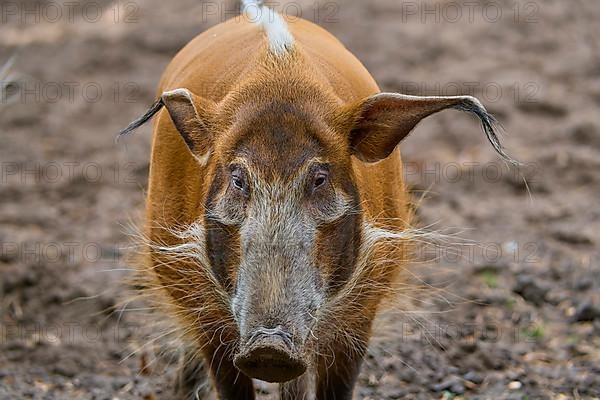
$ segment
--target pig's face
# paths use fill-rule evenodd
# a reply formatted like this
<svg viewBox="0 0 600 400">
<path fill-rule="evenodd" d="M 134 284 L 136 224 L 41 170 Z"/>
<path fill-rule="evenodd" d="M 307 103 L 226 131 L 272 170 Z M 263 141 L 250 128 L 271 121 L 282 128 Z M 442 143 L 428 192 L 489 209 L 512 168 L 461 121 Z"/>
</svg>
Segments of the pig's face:
<svg viewBox="0 0 600 400">
<path fill-rule="evenodd" d="M 222 284 L 231 294 L 231 310 L 239 330 L 239 345 L 234 360 L 236 366 L 249 376 L 268 381 L 280 382 L 292 379 L 302 374 L 310 361 L 307 355 L 318 323 L 319 309 L 330 295 L 349 277 L 355 261 L 360 233 L 360 212 L 358 195 L 349 168 L 350 158 L 340 146 L 332 146 L 334 136 L 326 127 L 287 105 L 280 105 L 234 126 L 214 153 L 226 155 L 218 160 L 206 204 L 206 227 L 207 249 L 213 270 Z"/>
</svg>

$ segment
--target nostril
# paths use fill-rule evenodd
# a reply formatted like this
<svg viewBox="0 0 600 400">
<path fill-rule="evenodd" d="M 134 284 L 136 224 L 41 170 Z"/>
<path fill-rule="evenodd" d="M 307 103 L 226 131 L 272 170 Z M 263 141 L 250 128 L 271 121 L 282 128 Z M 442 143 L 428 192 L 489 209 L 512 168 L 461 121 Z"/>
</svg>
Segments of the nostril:
<svg viewBox="0 0 600 400">
<path fill-rule="evenodd" d="M 271 335 L 278 334 L 282 334 L 284 331 L 281 325 L 276 326 L 278 327 L 272 328 L 266 328 L 262 327 L 257 330 L 265 334 L 269 334 Z"/>
<path fill-rule="evenodd" d="M 288 332 L 279 324 L 276 328 L 258 328 L 252 335 L 248 341 L 246 345 L 252 345 L 258 338 L 263 337 L 278 337 L 282 339 L 289 349 L 293 349 L 292 335 Z"/>
</svg>

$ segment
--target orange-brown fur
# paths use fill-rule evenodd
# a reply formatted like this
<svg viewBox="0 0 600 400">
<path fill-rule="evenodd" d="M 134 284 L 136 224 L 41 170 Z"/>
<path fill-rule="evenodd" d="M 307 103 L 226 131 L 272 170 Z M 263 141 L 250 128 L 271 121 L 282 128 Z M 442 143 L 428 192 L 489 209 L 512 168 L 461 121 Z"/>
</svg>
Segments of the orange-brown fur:
<svg viewBox="0 0 600 400">
<path fill-rule="evenodd" d="M 380 90 L 364 66 L 336 39 L 322 28 L 303 20 L 290 24 L 290 30 L 295 39 L 294 51 L 282 58 L 270 54 L 259 26 L 243 20 L 229 20 L 202 33 L 177 54 L 166 70 L 160 82 L 159 93 L 182 87 L 188 89 L 200 99 L 209 100 L 215 104 L 196 104 L 197 108 L 211 107 L 211 113 L 218 116 L 211 126 L 216 132 L 226 132 L 234 112 L 244 103 L 250 114 L 266 102 L 278 99 L 303 105 L 308 112 L 319 116 L 338 132 L 328 132 L 324 139 L 336 148 L 332 162 L 343 163 L 358 186 L 365 221 L 386 220 L 386 228 L 402 230 L 410 221 L 409 200 L 402 177 L 402 166 L 398 149 L 390 156 L 375 164 L 368 164 L 350 157 L 343 132 L 350 128 L 342 125 L 351 119 L 351 106 Z M 202 167 L 191 154 L 166 112 L 162 112 L 155 123 L 147 205 L 147 234 L 151 242 L 171 244 L 179 242 L 162 227 L 188 225 L 203 217 L 203 207 L 214 166 L 213 161 Z M 391 260 L 385 263 L 389 268 L 373 268 L 366 274 L 363 291 L 353 296 L 357 301 L 345 311 L 340 303 L 338 312 L 357 317 L 347 318 L 344 332 L 335 334 L 330 339 L 348 343 L 332 351 L 316 374 L 326 374 L 331 362 L 354 349 L 354 337 L 368 339 L 370 324 L 388 281 L 403 264 L 399 262 L 405 256 L 387 251 L 384 255 Z M 185 310 L 203 302 L 208 312 L 202 324 L 215 327 L 230 319 L 226 305 L 219 301 L 219 289 L 209 290 L 207 282 L 198 282 L 202 277 L 188 278 L 172 267 L 172 262 L 159 254 L 153 254 L 151 263 L 158 284 L 164 286 L 169 296 L 180 300 L 174 308 L 182 325 L 198 324 Z M 202 336 L 195 332 L 194 339 L 200 341 L 206 356 L 224 357 L 213 353 L 219 348 L 209 341 L 214 332 L 208 331 Z M 234 138 L 220 138 L 219 146 L 214 149 L 213 159 L 227 152 L 234 143 Z M 218 332 L 221 341 L 235 341 L 235 335 L 233 327 Z M 204 288 L 204 295 L 190 296 L 186 288 L 194 284 Z M 368 291 L 367 280 L 381 284 Z M 324 354 L 329 349 L 320 349 Z"/>
<path fill-rule="evenodd" d="M 231 312 L 227 290 L 207 268 L 197 268 L 192 260 L 156 251 L 156 245 L 174 246 L 186 242 L 173 231 L 204 220 L 209 188 L 217 175 L 219 163 L 226 165 L 247 132 L 280 123 L 298 130 L 297 142 L 291 143 L 284 156 L 295 158 L 294 151 L 303 149 L 303 128 L 296 118 L 301 115 L 307 125 L 318 128 L 317 138 L 325 151 L 328 162 L 340 169 L 358 191 L 360 222 L 397 234 L 410 228 L 411 212 L 408 194 L 402 176 L 402 164 L 397 143 L 424 117 L 448 107 L 463 106 L 463 98 L 400 99 L 386 96 L 377 106 L 360 115 L 365 126 L 359 134 L 364 136 L 372 130 L 393 131 L 395 136 L 375 135 L 359 138 L 363 153 L 356 157 L 349 137 L 366 98 L 380 92 L 378 86 L 363 65 L 330 34 L 312 23 L 302 20 L 288 24 L 295 41 L 293 48 L 283 55 L 271 54 L 260 26 L 242 19 L 232 19 L 199 35 L 177 54 L 164 73 L 158 89 L 159 94 L 183 87 L 193 93 L 193 102 L 208 132 L 216 134 L 210 143 L 210 155 L 206 164 L 196 159 L 167 111 L 161 112 L 155 122 L 146 215 L 146 235 L 152 246 L 145 273 L 155 287 L 159 288 L 183 332 L 193 344 L 195 355 L 219 367 L 212 371 L 214 384 L 224 390 L 218 393 L 227 398 L 251 397 L 252 382 L 233 367 L 231 360 L 239 336 Z M 384 298 L 394 290 L 394 283 L 409 257 L 410 244 L 408 238 L 398 236 L 390 246 L 377 246 L 367 241 L 357 245 L 358 258 L 354 270 L 342 280 L 345 284 L 317 317 L 324 321 L 309 348 L 318 356 L 312 369 L 316 374 L 317 398 L 328 398 L 328 376 L 344 375 L 347 368 L 363 355 L 371 333 L 371 324 Z M 255 157 L 271 168 L 274 179 L 281 176 L 278 163 L 282 158 L 271 153 L 267 142 L 261 144 L 261 137 L 254 135 Z M 317 246 L 322 257 L 323 276 L 328 277 L 335 273 L 327 260 L 327 246 L 335 246 L 329 230 L 322 229 Z M 295 115 L 273 114 L 273 104 L 293 104 Z M 228 282 L 236 280 L 238 258 L 227 259 Z M 301 384 L 298 380 L 283 388 L 282 397 L 296 395 Z M 271 287 L 265 297 L 279 297 L 285 288 Z M 350 386 L 343 396 L 351 394 L 352 377 L 333 383 Z M 226 244 L 228 249 L 239 250 L 240 243 L 233 237 Z M 384 156 L 376 155 L 369 147 L 386 150 Z M 478 102 L 470 97 L 467 102 L 478 107 Z M 209 147 L 208 142 L 200 142 L 201 147 Z"/>
<path fill-rule="evenodd" d="M 507 162 L 517 163 L 505 154 L 495 129 L 495 119 L 476 98 L 469 96 L 410 96 L 397 93 L 382 93 L 361 63 L 326 31 L 302 19 L 285 26 L 281 20 L 267 21 L 263 14 L 258 25 L 243 18 L 230 20 L 199 35 L 178 53 L 166 70 L 159 86 L 159 97 L 149 110 L 120 132 L 125 135 L 155 116 L 144 239 L 149 250 L 141 274 L 143 291 L 173 319 L 185 350 L 179 382 L 179 399 L 201 398 L 211 392 L 223 399 L 255 399 L 252 378 L 281 383 L 281 399 L 351 399 L 358 372 L 370 338 L 373 321 L 383 303 L 405 288 L 400 273 L 410 260 L 412 244 L 418 237 L 410 227 L 412 210 L 403 177 L 398 145 L 423 118 L 451 107 L 477 117 L 490 144 Z M 245 7 L 264 7 L 259 2 L 248 0 Z M 210 374 L 212 385 L 205 385 L 203 376 Z"/>
<path fill-rule="evenodd" d="M 272 50 L 260 26 L 242 18 L 230 20 L 202 33 L 177 54 L 164 73 L 159 86 L 159 101 L 144 115 L 122 132 L 132 131 L 166 106 L 155 121 L 147 203 L 145 236 L 151 247 L 143 274 L 159 292 L 192 347 L 191 359 L 204 358 L 219 396 L 226 399 L 254 397 L 252 380 L 235 368 L 233 358 L 247 360 L 239 348 L 249 340 L 241 327 L 248 314 L 240 308 L 250 303 L 257 314 L 251 324 L 273 323 L 260 320 L 260 314 L 274 312 L 291 289 L 299 299 L 312 292 L 314 297 L 284 312 L 291 338 L 303 336 L 298 360 L 309 359 L 291 373 L 277 376 L 277 369 L 267 369 L 256 375 L 253 363 L 237 365 L 251 376 L 281 382 L 283 399 L 302 397 L 306 392 L 308 376 L 312 376 L 316 399 L 349 398 L 370 336 L 372 322 L 383 300 L 396 289 L 395 282 L 410 256 L 411 209 L 397 144 L 426 116 L 450 107 L 477 115 L 489 140 L 498 153 L 509 160 L 496 136 L 493 119 L 477 99 L 469 96 L 419 97 L 379 92 L 379 88 L 364 66 L 329 33 L 302 19 L 288 25 L 294 41 L 283 53 Z M 244 222 L 249 196 L 241 182 L 235 190 L 235 174 L 250 175 L 260 206 L 252 224 Z M 260 245 L 274 239 L 289 252 L 292 239 L 310 250 L 292 253 L 255 246 L 253 234 L 264 229 Z M 311 168 L 329 177 L 326 187 L 317 192 L 313 185 Z M 195 386 L 198 362 L 183 372 L 184 381 Z M 240 300 L 239 280 L 252 287 L 250 300 Z M 237 276 L 252 277 L 260 269 L 264 282 Z M 308 315 L 316 322 L 289 322 L 289 318 L 305 319 Z M 281 267 L 297 265 L 283 273 Z M 305 274 L 294 284 L 300 270 Z M 309 364 L 310 374 L 301 375 Z"/>
</svg>

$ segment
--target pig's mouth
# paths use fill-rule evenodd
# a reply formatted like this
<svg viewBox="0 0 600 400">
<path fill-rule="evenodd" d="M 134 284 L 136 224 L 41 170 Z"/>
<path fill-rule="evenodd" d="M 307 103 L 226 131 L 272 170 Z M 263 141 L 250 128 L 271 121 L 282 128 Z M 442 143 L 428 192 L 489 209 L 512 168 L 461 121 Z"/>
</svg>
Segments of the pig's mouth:
<svg viewBox="0 0 600 400">
<path fill-rule="evenodd" d="M 234 363 L 237 368 L 249 377 L 269 382 L 285 382 L 301 376 L 306 370 L 307 364 L 301 355 L 296 349 L 293 343 L 291 335 L 279 327 L 275 328 L 261 328 L 256 330 L 234 358 Z"/>
</svg>

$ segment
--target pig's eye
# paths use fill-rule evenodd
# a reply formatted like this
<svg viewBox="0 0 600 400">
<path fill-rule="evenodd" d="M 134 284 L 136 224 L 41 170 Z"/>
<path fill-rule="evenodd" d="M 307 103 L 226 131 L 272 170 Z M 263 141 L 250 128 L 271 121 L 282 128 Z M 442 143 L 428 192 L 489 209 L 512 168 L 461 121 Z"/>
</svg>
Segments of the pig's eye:
<svg viewBox="0 0 600 400">
<path fill-rule="evenodd" d="M 241 169 L 237 168 L 234 168 L 231 172 L 231 182 L 234 188 L 235 188 L 241 191 L 246 191 L 246 185 Z"/>
<path fill-rule="evenodd" d="M 319 169 L 316 173 L 314 177 L 313 186 L 313 190 L 315 190 L 321 187 L 326 183 L 328 179 L 329 173 L 326 169 Z"/>
<path fill-rule="evenodd" d="M 238 189 L 242 190 L 244 189 L 244 185 L 242 179 L 241 179 L 237 177 L 233 177 L 232 180 L 234 187 L 236 187 Z"/>
</svg>

